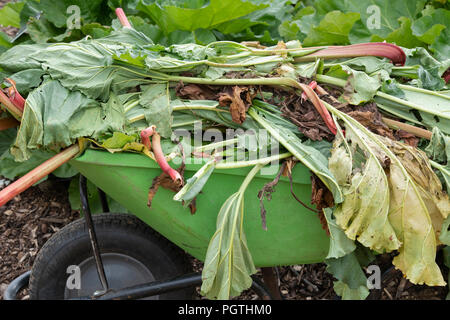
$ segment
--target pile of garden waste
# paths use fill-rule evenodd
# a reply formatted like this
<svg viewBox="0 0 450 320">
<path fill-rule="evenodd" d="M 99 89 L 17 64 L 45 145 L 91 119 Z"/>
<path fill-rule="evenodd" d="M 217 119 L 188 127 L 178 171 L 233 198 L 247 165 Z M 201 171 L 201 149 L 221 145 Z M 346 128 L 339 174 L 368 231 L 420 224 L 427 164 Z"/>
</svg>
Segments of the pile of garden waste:
<svg viewBox="0 0 450 320">
<path fill-rule="evenodd" d="M 243 195 L 252 178 L 265 166 L 278 160 L 281 165 L 278 176 L 289 175 L 294 166 L 306 166 L 310 171 L 313 186 L 311 204 L 300 203 L 315 212 L 330 238 L 330 246 L 327 258 L 328 269 L 337 279 L 334 290 L 345 298 L 364 298 L 369 294 L 362 266 L 367 265 L 368 256 L 386 252 L 397 252 L 393 263 L 411 283 L 442 287 L 447 284 L 435 260 L 438 248 L 450 245 L 450 200 L 450 93 L 448 87 L 450 59 L 438 59 L 422 47 L 406 48 L 381 42 L 329 46 L 320 44 L 306 47 L 298 40 L 277 41 L 268 45 L 254 39 L 213 40 L 207 43 L 167 43 L 167 39 L 158 42 L 130 22 L 119 9 L 119 19 L 108 32 L 71 41 L 61 36 L 53 43 L 31 41 L 11 47 L 0 56 L 3 87 L 0 97 L 0 174 L 11 179 L 24 174 L 49 158 L 46 166 L 32 170 L 29 181 L 19 180 L 0 192 L 1 205 L 51 172 L 67 178 L 77 173 L 66 161 L 82 154 L 86 148 L 104 149 L 110 152 L 142 153 L 161 167 L 161 175 L 149 183 L 149 208 L 159 186 L 174 190 L 174 200 L 190 208 L 191 213 L 202 214 L 202 208 L 196 208 L 195 201 L 214 170 L 241 167 L 253 167 L 238 189 L 228 198 L 217 215 L 217 230 L 210 241 L 203 270 L 202 294 L 211 299 L 227 299 L 250 287 L 255 269 L 242 226 L 244 211 Z M 176 134 L 180 129 L 193 134 L 212 129 L 222 132 L 234 128 L 235 135 L 221 141 L 199 144 Z M 205 164 L 190 179 L 183 176 L 185 162 L 201 157 Z M 276 178 L 274 183 L 261 187 L 260 200 L 276 191 Z M 262 228 L 271 228 L 265 224 L 265 208 L 261 205 Z M 183 165 L 173 166 L 176 158 Z M 261 136 L 262 128 L 269 137 Z"/>
</svg>

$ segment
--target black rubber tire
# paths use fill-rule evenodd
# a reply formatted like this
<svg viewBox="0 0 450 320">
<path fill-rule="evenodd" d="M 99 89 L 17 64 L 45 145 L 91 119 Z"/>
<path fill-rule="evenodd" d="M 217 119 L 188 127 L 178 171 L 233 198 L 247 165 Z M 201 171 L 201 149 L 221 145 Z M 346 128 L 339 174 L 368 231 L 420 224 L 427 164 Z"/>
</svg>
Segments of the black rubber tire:
<svg viewBox="0 0 450 320">
<path fill-rule="evenodd" d="M 116 253 L 125 254 L 137 260 L 147 267 L 157 280 L 164 280 L 193 271 L 184 252 L 152 229 L 136 217 L 126 214 L 99 214 L 93 216 L 95 228 L 101 253 Z M 92 256 L 92 252 L 87 228 L 84 219 L 80 219 L 69 224 L 59 231 L 47 241 L 39 253 L 35 261 L 31 272 L 29 286 L 31 299 L 42 300 L 63 300 L 68 276 L 66 272 L 67 267 L 71 265 L 77 265 Z M 159 299 L 192 299 L 195 288 L 189 288 L 172 292 L 159 296 Z"/>
</svg>

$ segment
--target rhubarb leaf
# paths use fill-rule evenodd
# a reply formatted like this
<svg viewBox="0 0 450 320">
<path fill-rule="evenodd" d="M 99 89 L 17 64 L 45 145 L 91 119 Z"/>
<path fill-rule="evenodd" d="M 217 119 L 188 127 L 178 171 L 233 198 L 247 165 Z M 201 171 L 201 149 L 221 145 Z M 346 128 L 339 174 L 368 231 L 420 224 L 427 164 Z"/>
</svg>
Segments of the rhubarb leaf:
<svg viewBox="0 0 450 320">
<path fill-rule="evenodd" d="M 323 45 L 340 45 L 349 43 L 348 35 L 353 25 L 361 16 L 357 13 L 343 13 L 339 11 L 333 11 L 326 14 L 317 27 L 312 27 L 308 35 L 304 41 L 304 46 Z"/>
<path fill-rule="evenodd" d="M 190 201 L 195 198 L 202 189 L 207 182 L 210 176 L 215 169 L 216 161 L 215 159 L 212 159 L 206 163 L 192 177 L 186 180 L 186 184 L 183 187 L 173 198 L 174 200 L 179 201 Z"/>
<path fill-rule="evenodd" d="M 425 149 L 425 151 L 430 158 L 437 162 L 432 162 L 432 166 L 437 169 L 440 175 L 441 175 L 446 186 L 447 194 L 450 194 L 450 137 L 444 135 L 437 127 L 433 128 L 433 132 L 431 140 L 429 144 Z"/>
<path fill-rule="evenodd" d="M 20 14 L 24 6 L 24 2 L 9 2 L 4 5 L 0 10 L 0 25 L 4 26 L 5 27 L 12 26 L 10 27 L 21 28 L 20 21 L 21 23 Z"/>
<path fill-rule="evenodd" d="M 166 34 L 176 30 L 180 30 L 193 31 L 199 29 L 209 29 L 228 21 L 242 17 L 257 10 L 267 7 L 267 4 L 255 4 L 249 1 L 235 0 L 211 0 L 208 5 L 200 8 L 184 8 L 172 5 L 161 4 L 157 2 L 150 3 L 147 1 L 141 1 L 137 7 L 140 11 L 148 15 Z"/>
<path fill-rule="evenodd" d="M 107 42 L 104 37 L 101 43 L 96 40 L 84 40 L 68 44 L 60 43 L 49 46 L 45 49 L 33 55 L 33 59 L 42 63 L 42 67 L 54 79 L 58 79 L 62 85 L 71 90 L 78 90 L 90 98 L 107 101 L 111 90 L 119 91 L 127 87 L 132 87 L 137 85 L 146 76 L 140 76 L 125 67 L 113 65 L 112 52 L 111 54 L 112 45 L 104 44 Z"/>
<path fill-rule="evenodd" d="M 314 5 L 317 10 L 318 14 L 323 15 L 333 10 L 339 10 L 345 13 L 352 12 L 359 13 L 361 22 L 354 25 L 348 34 L 353 43 L 362 42 L 373 41 L 374 37 L 380 39 L 386 39 L 392 33 L 401 27 L 401 23 L 398 18 L 405 17 L 414 21 L 424 7 L 426 0 L 415 1 L 403 0 L 392 1 L 386 0 L 350 0 L 346 1 L 332 0 L 317 0 Z"/>
<path fill-rule="evenodd" d="M 202 273 L 202 278 L 203 282 L 201 288 L 201 293 L 210 299 L 218 299 L 223 300 L 238 295 L 244 290 L 249 288 L 252 283 L 252 279 L 250 275 L 256 272 L 254 264 L 249 250 L 247 244 L 243 226 L 244 194 L 247 187 L 253 178 L 259 171 L 263 165 L 256 165 L 247 176 L 243 182 L 238 192 L 231 195 L 225 202 L 221 208 L 217 218 L 217 229 L 210 241 L 208 248 Z"/>
<path fill-rule="evenodd" d="M 337 224 L 344 230 L 347 237 L 353 240 L 357 240 L 365 246 L 380 252 L 397 250 L 401 245 L 392 226 L 388 220 L 389 206 L 389 184 L 383 166 L 386 162 L 387 157 L 371 140 L 366 131 L 352 124 L 349 118 L 343 117 L 342 119 L 345 123 L 346 134 L 345 139 L 340 134 L 335 140 L 329 163 L 330 170 L 337 180 L 344 194 L 344 201 L 337 206 L 334 212 Z M 366 161 L 362 164 L 354 162 L 355 154 L 358 148 L 364 152 Z"/>
<path fill-rule="evenodd" d="M 335 218 L 332 218 L 333 210 L 329 208 L 324 208 L 323 210 L 327 223 L 330 234 L 330 246 L 326 259 L 336 258 L 334 259 L 340 258 L 352 252 L 356 249 L 355 243 L 345 235 L 344 231 L 337 224 Z"/>
<path fill-rule="evenodd" d="M 24 161 L 30 157 L 30 149 L 49 148 L 57 150 L 64 147 L 72 145 L 78 137 L 87 136 L 95 138 L 109 120 L 103 113 L 99 104 L 95 101 L 86 97 L 78 91 L 69 91 L 65 88 L 57 80 L 49 80 L 29 94 L 25 105 L 25 109 L 14 146 L 11 151 L 17 161 Z"/>
<path fill-rule="evenodd" d="M 140 104 L 144 109 L 144 113 L 146 120 L 149 125 L 155 125 L 158 133 L 162 136 L 168 138 L 171 136 L 172 132 L 171 128 L 172 124 L 172 107 L 170 103 L 169 87 L 168 83 L 164 84 L 155 84 L 148 86 L 143 86 L 142 88 L 143 92 L 141 97 Z"/>
<path fill-rule="evenodd" d="M 82 0 L 40 0 L 39 8 L 43 11 L 44 17 L 58 28 L 66 27 L 70 17 L 76 12 L 79 12 L 81 18 L 84 23 L 100 21 L 99 20 L 104 12 L 102 6 L 103 0 L 88 0 L 90 1 Z M 73 10 L 69 10 L 71 6 L 77 6 L 78 9 Z"/>
<path fill-rule="evenodd" d="M 446 134 L 450 134 L 450 97 L 433 91 L 402 85 L 401 88 L 406 99 L 402 99 L 383 93 L 378 93 L 374 99 L 378 106 L 380 108 L 406 120 L 422 125 L 430 129 L 437 127 Z M 419 112 L 419 116 L 416 115 L 415 109 Z"/>
<path fill-rule="evenodd" d="M 405 169 L 416 185 L 419 193 L 426 207 L 432 222 L 432 225 L 436 235 L 436 240 L 439 241 L 439 236 L 444 219 L 448 217 L 450 213 L 450 203 L 448 195 L 443 190 L 441 182 L 432 169 L 426 154 L 422 151 L 407 145 L 384 138 L 380 138 L 383 143 L 394 153 L 401 162 Z"/>
<path fill-rule="evenodd" d="M 327 272 L 331 273 L 335 278 L 344 283 L 351 289 L 358 289 L 362 286 L 367 287 L 367 279 L 356 256 L 355 251 L 337 259 L 329 259 L 325 260 L 327 267 Z"/>
<path fill-rule="evenodd" d="M 367 286 L 362 285 L 355 289 L 351 289 L 347 284 L 341 281 L 335 281 L 334 284 L 334 289 L 335 293 L 339 296 L 341 296 L 342 300 L 365 300 L 369 294 L 370 293 L 367 287 Z"/>
<path fill-rule="evenodd" d="M 389 161 L 384 163 L 389 169 L 387 176 L 390 190 L 388 219 L 393 228 L 398 239 L 402 244 L 399 250 L 399 254 L 394 259 L 393 263 L 414 284 L 441 285 L 445 284 L 438 266 L 435 261 L 436 253 L 436 235 L 430 215 L 435 216 L 436 212 L 429 212 L 429 209 L 441 208 L 441 204 L 438 199 L 433 198 L 423 199 L 424 194 L 421 190 L 422 185 L 415 181 L 410 174 L 413 168 L 405 168 L 404 164 L 391 149 L 395 146 L 400 148 L 401 144 L 386 138 L 382 138 L 373 134 L 351 117 L 326 104 L 327 108 L 337 117 L 342 120 L 348 125 L 355 127 L 367 137 L 367 141 L 378 154 L 385 154 Z M 426 172 L 420 172 L 427 177 L 431 177 L 434 173 L 428 168 Z M 428 179 L 427 183 L 434 183 L 436 179 Z M 384 144 L 389 141 L 389 145 Z M 423 170 L 422 166 L 419 170 Z"/>
<path fill-rule="evenodd" d="M 431 45 L 435 40 L 445 28 L 450 28 L 450 11 L 440 8 L 435 10 L 429 15 L 425 15 L 415 21 L 414 22 L 411 28 L 413 32 L 413 34 L 423 41 Z"/>
</svg>

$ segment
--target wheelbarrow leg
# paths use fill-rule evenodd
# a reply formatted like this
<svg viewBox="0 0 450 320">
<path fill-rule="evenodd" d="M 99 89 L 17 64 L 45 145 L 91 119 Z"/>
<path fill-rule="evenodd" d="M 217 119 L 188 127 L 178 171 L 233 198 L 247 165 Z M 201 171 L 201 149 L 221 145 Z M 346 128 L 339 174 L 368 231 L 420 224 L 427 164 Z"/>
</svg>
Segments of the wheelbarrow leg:
<svg viewBox="0 0 450 320">
<path fill-rule="evenodd" d="M 88 199 L 87 192 L 87 178 L 80 174 L 79 186 L 81 202 L 83 212 L 85 217 L 85 221 L 88 229 L 91 245 L 97 269 L 97 272 L 103 289 L 94 292 L 93 296 L 94 298 L 99 297 L 105 294 L 109 291 L 109 286 L 106 277 L 103 264 L 100 253 L 97 239 L 95 229 L 92 218 Z"/>
<path fill-rule="evenodd" d="M 107 200 L 106 194 L 99 188 L 97 188 L 99 196 L 101 202 L 102 210 L 104 213 L 108 213 L 110 212 L 109 207 Z"/>
<path fill-rule="evenodd" d="M 268 267 L 264 267 L 260 269 L 262 270 L 263 280 L 269 291 L 274 300 L 282 300 L 282 299 L 279 288 L 278 281 L 277 273 L 275 269 L 276 268 Z"/>
</svg>

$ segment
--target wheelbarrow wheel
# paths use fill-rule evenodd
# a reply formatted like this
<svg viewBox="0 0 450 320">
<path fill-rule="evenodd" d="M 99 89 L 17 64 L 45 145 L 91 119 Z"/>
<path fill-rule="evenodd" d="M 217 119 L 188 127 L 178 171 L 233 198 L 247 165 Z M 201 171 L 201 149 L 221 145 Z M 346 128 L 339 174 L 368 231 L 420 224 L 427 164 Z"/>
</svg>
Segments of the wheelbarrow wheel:
<svg viewBox="0 0 450 320">
<path fill-rule="evenodd" d="M 126 214 L 101 214 L 93 216 L 94 223 L 107 280 L 111 289 L 120 289 L 157 280 L 166 280 L 192 271 L 184 252 L 154 231 L 136 217 Z M 31 272 L 29 286 L 31 299 L 66 299 L 90 296 L 97 290 L 102 288 L 97 272 L 95 261 L 93 257 L 87 228 L 83 218 L 67 225 L 48 240 L 39 253 L 35 261 Z M 151 297 L 151 299 L 192 299 L 195 288 L 189 288 Z"/>
</svg>

